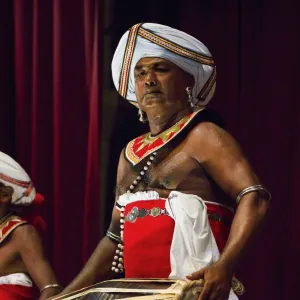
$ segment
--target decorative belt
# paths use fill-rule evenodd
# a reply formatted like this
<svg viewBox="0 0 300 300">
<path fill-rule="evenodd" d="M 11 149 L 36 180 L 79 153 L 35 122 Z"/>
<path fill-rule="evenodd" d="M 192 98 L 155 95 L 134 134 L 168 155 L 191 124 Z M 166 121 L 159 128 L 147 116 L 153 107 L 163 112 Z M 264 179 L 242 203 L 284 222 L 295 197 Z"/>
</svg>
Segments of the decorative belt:
<svg viewBox="0 0 300 300">
<path fill-rule="evenodd" d="M 149 209 L 142 208 L 140 209 L 136 207 L 133 207 L 130 212 L 129 211 L 124 220 L 131 223 L 134 223 L 137 219 L 138 218 L 143 218 L 147 216 L 157 217 L 161 215 L 164 215 L 169 216 L 169 214 L 166 209 L 162 209 L 158 207 L 152 207 L 154 208 L 147 210 Z M 212 214 L 208 214 L 208 218 L 213 221 L 216 222 L 222 222 L 228 226 L 230 226 L 232 222 L 228 219 L 221 216 L 217 213 L 210 213 Z"/>
<path fill-rule="evenodd" d="M 221 216 L 217 213 L 209 213 L 208 216 L 209 219 L 214 222 L 221 222 L 228 226 L 231 226 L 231 222 L 232 223 L 230 219 L 226 218 L 225 218 Z"/>
<path fill-rule="evenodd" d="M 143 218 L 147 216 L 157 217 L 161 215 L 164 215 L 169 216 L 169 215 L 166 209 L 162 209 L 158 207 L 153 207 L 153 208 L 148 210 L 148 209 L 143 208 L 139 209 L 137 207 L 133 207 L 130 212 L 126 215 L 125 220 L 126 221 L 133 223 L 135 222 L 137 218 Z"/>
</svg>

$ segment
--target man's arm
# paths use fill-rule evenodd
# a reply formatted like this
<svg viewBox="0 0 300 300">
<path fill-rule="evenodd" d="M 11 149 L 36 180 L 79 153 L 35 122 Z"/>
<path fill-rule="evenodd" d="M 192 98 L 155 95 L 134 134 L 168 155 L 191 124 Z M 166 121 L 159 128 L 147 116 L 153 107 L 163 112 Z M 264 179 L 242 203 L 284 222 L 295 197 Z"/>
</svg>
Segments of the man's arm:
<svg viewBox="0 0 300 300">
<path fill-rule="evenodd" d="M 190 150 L 195 159 L 203 166 L 205 170 L 224 191 L 234 199 L 235 199 L 240 192 L 247 187 L 259 184 L 259 181 L 237 143 L 226 131 L 211 123 L 201 123 L 191 133 L 189 137 L 189 142 L 191 146 Z M 259 227 L 266 214 L 269 203 L 265 194 L 254 192 L 246 195 L 242 198 L 238 206 L 231 228 L 230 234 L 226 245 L 218 261 L 213 265 L 189 276 L 188 279 L 193 279 L 204 278 L 205 283 L 205 287 L 200 299 L 228 299 L 228 295 L 231 283 L 231 279 L 234 273 L 236 267 L 243 253 Z"/>
<path fill-rule="evenodd" d="M 105 236 L 100 242 L 87 262 L 81 271 L 77 276 L 63 291 L 60 295 L 61 296 L 91 285 L 99 281 L 104 280 L 111 278 L 113 274 L 111 270 L 112 263 L 114 255 L 117 245 Z"/>
<path fill-rule="evenodd" d="M 13 233 L 12 238 L 12 242 L 20 255 L 31 277 L 40 290 L 41 289 L 46 286 L 52 284 L 57 284 L 57 281 L 53 271 L 46 257 L 45 257 L 42 244 L 38 234 L 34 227 L 27 224 L 17 227 Z M 55 286 L 44 290 L 41 292 L 39 300 L 43 300 L 49 297 L 58 294 L 61 290 L 60 286 Z"/>
<path fill-rule="evenodd" d="M 113 259 L 117 248 L 117 244 L 105 236 L 99 243 L 97 247 L 82 270 L 74 280 L 63 290 L 62 295 L 72 292 L 87 286 L 94 284 L 99 281 L 108 279 L 113 277 L 114 274 L 111 270 Z M 128 163 L 124 157 L 124 150 L 122 150 L 119 161 L 118 169 L 117 174 L 117 185 L 122 178 L 126 175 L 130 167 Z M 112 218 L 109 230 L 116 235 L 120 236 L 120 212 L 114 207 L 112 215 Z M 118 197 L 116 194 L 116 201 Z"/>
</svg>

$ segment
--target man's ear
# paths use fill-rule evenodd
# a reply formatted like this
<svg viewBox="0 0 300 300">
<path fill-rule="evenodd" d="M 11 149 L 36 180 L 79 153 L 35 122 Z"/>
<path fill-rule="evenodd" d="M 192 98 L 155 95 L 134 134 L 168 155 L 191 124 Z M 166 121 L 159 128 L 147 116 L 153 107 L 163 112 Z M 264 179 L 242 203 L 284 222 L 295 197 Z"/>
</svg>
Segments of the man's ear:
<svg viewBox="0 0 300 300">
<path fill-rule="evenodd" d="M 195 79 L 193 75 L 191 79 L 190 80 L 190 84 L 192 85 L 189 85 L 193 88 L 195 84 Z"/>
<path fill-rule="evenodd" d="M 192 88 L 193 88 L 195 84 L 195 80 L 194 76 L 186 72 L 185 72 L 187 80 L 187 86 L 191 87 Z"/>
</svg>

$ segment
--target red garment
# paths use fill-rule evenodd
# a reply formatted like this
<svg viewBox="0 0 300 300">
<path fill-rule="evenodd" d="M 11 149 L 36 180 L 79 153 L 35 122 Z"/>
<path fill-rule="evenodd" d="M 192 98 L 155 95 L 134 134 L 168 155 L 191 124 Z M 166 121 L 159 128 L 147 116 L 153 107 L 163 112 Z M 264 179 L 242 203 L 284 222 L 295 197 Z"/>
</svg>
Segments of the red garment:
<svg viewBox="0 0 300 300">
<path fill-rule="evenodd" d="M 170 217 L 165 215 L 161 215 L 156 217 L 147 216 L 143 218 L 137 218 L 134 223 L 127 222 L 124 231 L 124 265 L 126 278 L 168 278 L 171 271 L 170 262 L 170 249 L 174 228 L 174 220 Z M 165 200 L 143 200 L 141 201 L 136 201 L 126 205 L 125 212 L 125 217 L 133 207 L 149 209 L 156 207 L 163 209 L 165 209 Z"/>
<path fill-rule="evenodd" d="M 171 271 L 170 260 L 170 252 L 174 229 L 174 221 L 170 216 L 160 215 L 156 217 L 148 216 L 141 218 L 138 217 L 133 223 L 126 221 L 124 229 L 124 265 L 126 278 L 168 278 Z M 230 210 L 218 205 L 206 203 L 207 207 L 207 212 L 209 216 L 209 222 L 217 244 L 219 251 L 222 252 L 228 237 L 230 229 L 230 224 L 234 215 Z M 125 217 L 135 206 L 139 209 L 143 208 L 149 210 L 156 206 L 165 210 L 165 200 L 161 199 L 159 200 L 142 200 L 133 202 L 126 205 L 125 210 Z M 213 212 L 223 219 L 220 221 L 212 217 Z M 229 221 L 224 224 L 223 220 Z"/>
<path fill-rule="evenodd" d="M 33 298 L 33 288 L 31 287 L 23 286 L 19 285 L 3 284 L 5 285 L 0 285 L 0 299 L 3 300 L 32 300 Z"/>
<path fill-rule="evenodd" d="M 209 218 L 209 222 L 218 247 L 220 253 L 222 252 L 224 248 L 228 238 L 231 226 L 231 223 L 234 217 L 234 212 L 222 206 L 215 204 L 205 203 L 207 207 L 207 211 Z M 213 217 L 211 215 L 216 214 L 220 216 L 223 220 L 219 221 L 215 221 Z"/>
</svg>

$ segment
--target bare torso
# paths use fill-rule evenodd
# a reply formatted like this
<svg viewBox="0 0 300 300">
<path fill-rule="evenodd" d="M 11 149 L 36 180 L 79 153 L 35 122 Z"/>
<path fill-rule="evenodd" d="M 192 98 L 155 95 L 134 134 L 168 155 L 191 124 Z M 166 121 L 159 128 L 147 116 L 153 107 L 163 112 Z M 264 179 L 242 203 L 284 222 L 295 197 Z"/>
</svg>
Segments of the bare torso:
<svg viewBox="0 0 300 300">
<path fill-rule="evenodd" d="M 142 180 L 135 189 L 134 192 L 141 191 L 154 190 L 158 192 L 160 196 L 166 198 L 171 191 L 177 191 L 188 194 L 193 194 L 202 198 L 203 200 L 217 202 L 227 205 L 232 206 L 232 201 L 214 182 L 205 171 L 203 167 L 193 155 L 193 147 L 195 147 L 194 143 L 188 137 L 175 147 L 165 146 L 163 150 L 159 150 L 157 155 L 153 163 Z M 120 195 L 126 192 L 141 170 L 144 166 L 147 160 L 146 160 L 133 167 L 126 161 L 128 170 L 120 180 L 117 189 L 117 194 Z M 196 146 L 201 147 L 201 145 Z"/>
<path fill-rule="evenodd" d="M 4 276 L 9 274 L 18 273 L 27 273 L 27 270 L 20 255 L 19 254 L 13 241 L 13 236 L 15 232 L 15 231 L 19 229 L 17 227 L 14 232 L 11 234 L 12 235 L 5 240 L 0 246 L 0 276 Z M 27 225 L 23 225 L 21 226 L 25 226 Z"/>
</svg>

